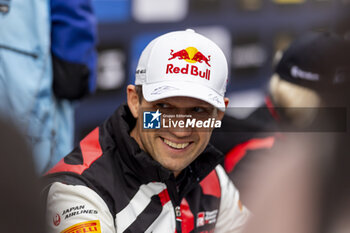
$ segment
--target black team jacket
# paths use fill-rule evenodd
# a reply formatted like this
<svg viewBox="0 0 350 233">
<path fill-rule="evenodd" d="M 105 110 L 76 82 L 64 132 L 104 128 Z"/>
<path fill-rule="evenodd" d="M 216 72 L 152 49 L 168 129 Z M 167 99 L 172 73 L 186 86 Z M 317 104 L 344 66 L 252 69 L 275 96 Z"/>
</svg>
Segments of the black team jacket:
<svg viewBox="0 0 350 233">
<path fill-rule="evenodd" d="M 85 137 L 76 148 L 47 173 L 43 180 L 45 185 L 44 192 L 46 199 L 48 232 L 62 232 L 66 233 L 85 232 L 101 232 L 105 233 L 116 232 L 151 232 L 155 233 L 204 232 L 222 232 L 239 232 L 248 218 L 249 212 L 240 202 L 238 192 L 229 179 L 219 163 L 224 156 L 209 144 L 204 152 L 175 178 L 172 172 L 164 168 L 147 153 L 141 149 L 137 143 L 129 134 L 136 122 L 126 104 L 122 105 L 113 115 L 100 126 L 96 128 Z"/>
</svg>

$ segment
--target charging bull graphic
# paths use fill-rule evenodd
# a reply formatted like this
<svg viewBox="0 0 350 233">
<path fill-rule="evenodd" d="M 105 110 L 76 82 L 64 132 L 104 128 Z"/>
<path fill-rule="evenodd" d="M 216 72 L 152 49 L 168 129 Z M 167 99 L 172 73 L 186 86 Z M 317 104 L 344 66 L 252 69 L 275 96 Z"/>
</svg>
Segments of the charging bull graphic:
<svg viewBox="0 0 350 233">
<path fill-rule="evenodd" d="M 178 51 L 174 53 L 173 54 L 174 50 L 171 50 L 170 55 L 172 55 L 172 57 L 167 60 L 171 60 L 177 58 L 181 60 L 183 59 L 188 60 L 190 59 L 188 52 L 184 49 L 179 51 Z"/>
<path fill-rule="evenodd" d="M 210 68 L 209 60 L 210 62 L 210 55 L 207 57 L 204 55 L 194 47 L 188 47 L 188 48 L 180 50 L 176 52 L 173 51 L 175 50 L 171 50 L 170 55 L 172 56 L 167 60 L 171 60 L 177 58 L 180 60 L 184 60 L 190 63 L 194 63 L 198 62 L 200 63 L 205 62 Z"/>
</svg>

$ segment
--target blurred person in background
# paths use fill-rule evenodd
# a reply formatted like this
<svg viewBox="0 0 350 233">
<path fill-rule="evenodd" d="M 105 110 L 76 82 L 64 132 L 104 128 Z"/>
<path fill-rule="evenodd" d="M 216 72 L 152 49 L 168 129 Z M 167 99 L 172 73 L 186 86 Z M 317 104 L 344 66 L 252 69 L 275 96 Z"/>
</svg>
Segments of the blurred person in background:
<svg viewBox="0 0 350 233">
<path fill-rule="evenodd" d="M 19 127 L 26 136 L 32 146 L 36 166 L 38 173 L 43 173 L 59 160 L 73 148 L 74 122 L 74 101 L 93 91 L 94 87 L 96 55 L 95 51 L 96 33 L 96 23 L 91 7 L 91 0 L 66 1 L 62 0 L 51 0 L 37 1 L 33 0 L 19 1 L 6 0 L 0 2 L 0 114 L 8 119 L 12 119 Z"/>
<path fill-rule="evenodd" d="M 310 32 L 301 36 L 292 43 L 283 54 L 276 65 L 275 72 L 269 81 L 269 92 L 265 100 L 265 106 L 259 108 L 244 120 L 239 120 L 229 117 L 224 117 L 222 128 L 218 129 L 219 133 L 214 133 L 211 142 L 226 154 L 224 165 L 232 180 L 240 190 L 242 199 L 249 206 L 246 201 L 247 187 L 251 175 L 257 167 L 255 161 L 270 154 L 271 148 L 281 140 L 286 140 L 287 132 L 319 132 L 342 131 L 345 126 L 345 109 L 341 108 L 342 96 L 338 93 L 343 93 L 349 86 L 348 68 L 350 63 L 350 43 L 337 34 L 327 33 Z"/>
<path fill-rule="evenodd" d="M 320 107 L 333 107 L 337 106 L 336 97 L 342 99 L 338 94 L 348 87 L 349 83 L 348 77 L 346 76 L 349 63 L 350 43 L 340 36 L 332 33 L 324 32 L 311 32 L 303 35 L 296 39 L 283 54 L 275 69 L 275 73 L 271 78 L 269 84 L 269 92 L 266 101 L 265 108 L 260 108 L 247 119 L 250 122 L 260 123 L 267 130 L 290 131 L 300 130 L 304 131 L 312 127 L 323 115 L 319 113 Z"/>
<path fill-rule="evenodd" d="M 249 185 L 249 190 L 247 198 L 254 215 L 248 223 L 244 233 L 251 233 L 255 232 L 264 233 L 290 233 L 294 232 L 305 233 L 343 233 L 350 232 L 349 218 L 350 214 L 350 165 L 349 148 L 350 136 L 349 125 L 350 93 L 345 89 L 334 96 L 326 99 L 327 103 L 334 103 L 347 109 L 346 117 L 347 121 L 345 132 L 311 133 L 305 134 L 295 133 L 288 135 L 288 141 L 277 144 L 270 156 L 260 160 L 260 166 L 253 172 L 251 177 L 253 181 Z M 329 123 L 334 123 L 331 115 Z M 338 97 L 343 98 L 340 103 Z"/>
<path fill-rule="evenodd" d="M 11 122 L 0 117 L 0 147 L 1 151 L 0 174 L 0 185 L 1 189 L 0 196 L 0 210 L 1 208 L 0 219 L 1 231 L 9 233 L 21 233 L 25 232 L 30 233 L 45 233 L 44 225 L 44 209 L 39 194 L 40 191 L 39 186 L 38 177 L 35 171 L 33 158 L 31 152 L 30 147 L 21 132 Z"/>
</svg>

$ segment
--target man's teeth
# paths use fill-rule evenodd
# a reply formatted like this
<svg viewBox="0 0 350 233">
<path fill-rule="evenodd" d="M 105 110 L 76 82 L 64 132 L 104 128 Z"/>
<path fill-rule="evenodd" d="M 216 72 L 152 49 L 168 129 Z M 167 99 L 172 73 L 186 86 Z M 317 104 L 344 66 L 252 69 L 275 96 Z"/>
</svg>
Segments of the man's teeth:
<svg viewBox="0 0 350 233">
<path fill-rule="evenodd" d="M 163 139 L 164 142 L 171 147 L 177 149 L 182 149 L 188 146 L 189 144 L 188 142 L 179 144 L 172 142 L 166 139 Z"/>
</svg>

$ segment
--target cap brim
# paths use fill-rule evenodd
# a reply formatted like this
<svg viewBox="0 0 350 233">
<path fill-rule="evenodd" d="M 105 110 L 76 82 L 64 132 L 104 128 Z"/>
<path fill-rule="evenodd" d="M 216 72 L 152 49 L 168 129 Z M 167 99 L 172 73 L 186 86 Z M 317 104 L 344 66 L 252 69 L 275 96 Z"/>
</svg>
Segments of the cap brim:
<svg viewBox="0 0 350 233">
<path fill-rule="evenodd" d="M 212 89 L 208 87 L 199 84 L 195 84 L 191 82 L 181 82 L 177 81 L 175 82 L 165 82 L 159 83 L 143 84 L 142 87 L 143 95 L 146 101 L 150 102 L 155 101 L 161 99 L 172 97 L 189 97 L 201 100 L 206 102 L 212 105 L 222 111 L 225 111 L 225 106 L 224 97 Z M 195 87 L 192 85 L 196 85 Z"/>
</svg>

